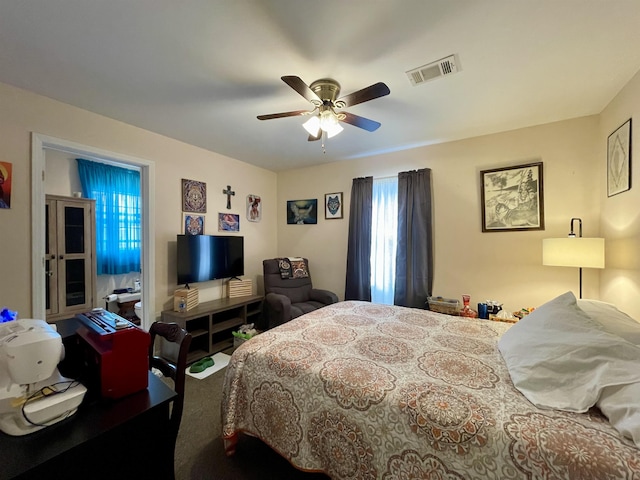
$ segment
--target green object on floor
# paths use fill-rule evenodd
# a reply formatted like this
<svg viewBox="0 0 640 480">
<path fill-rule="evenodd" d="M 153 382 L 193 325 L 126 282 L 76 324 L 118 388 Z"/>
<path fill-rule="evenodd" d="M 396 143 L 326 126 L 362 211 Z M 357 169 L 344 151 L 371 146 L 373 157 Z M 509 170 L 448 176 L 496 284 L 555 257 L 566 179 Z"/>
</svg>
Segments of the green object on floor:
<svg viewBox="0 0 640 480">
<path fill-rule="evenodd" d="M 205 357 L 191 365 L 190 370 L 189 368 L 190 373 L 200 373 L 207 369 L 215 364 L 215 361 L 210 357 Z"/>
</svg>

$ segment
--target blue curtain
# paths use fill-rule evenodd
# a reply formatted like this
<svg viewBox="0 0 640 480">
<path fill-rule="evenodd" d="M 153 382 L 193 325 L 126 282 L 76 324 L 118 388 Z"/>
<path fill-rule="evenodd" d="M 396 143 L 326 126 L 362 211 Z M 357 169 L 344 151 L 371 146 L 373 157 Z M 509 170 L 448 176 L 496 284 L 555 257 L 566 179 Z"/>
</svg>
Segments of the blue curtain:
<svg viewBox="0 0 640 480">
<path fill-rule="evenodd" d="M 371 302 L 393 305 L 394 300 L 396 258 L 396 241 L 398 217 L 398 177 L 373 179 L 372 204 L 371 268 Z"/>
<path fill-rule="evenodd" d="M 141 214 L 140 171 L 133 170 L 81 159 L 77 159 L 79 173 L 84 197 L 96 200 L 96 228 L 97 274 L 124 274 L 141 270 Z"/>
</svg>

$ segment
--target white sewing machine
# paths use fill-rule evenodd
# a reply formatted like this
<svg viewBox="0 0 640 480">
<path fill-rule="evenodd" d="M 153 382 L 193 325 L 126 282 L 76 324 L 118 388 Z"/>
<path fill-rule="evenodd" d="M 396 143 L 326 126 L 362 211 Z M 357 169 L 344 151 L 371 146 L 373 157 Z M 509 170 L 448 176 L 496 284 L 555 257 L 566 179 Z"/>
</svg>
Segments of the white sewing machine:
<svg viewBox="0 0 640 480">
<path fill-rule="evenodd" d="M 0 430 L 11 435 L 24 435 L 41 429 L 73 415 L 82 401 L 87 389 L 80 383 L 60 375 L 56 365 L 65 357 L 61 337 L 53 326 L 42 320 L 21 319 L 0 324 Z"/>
</svg>

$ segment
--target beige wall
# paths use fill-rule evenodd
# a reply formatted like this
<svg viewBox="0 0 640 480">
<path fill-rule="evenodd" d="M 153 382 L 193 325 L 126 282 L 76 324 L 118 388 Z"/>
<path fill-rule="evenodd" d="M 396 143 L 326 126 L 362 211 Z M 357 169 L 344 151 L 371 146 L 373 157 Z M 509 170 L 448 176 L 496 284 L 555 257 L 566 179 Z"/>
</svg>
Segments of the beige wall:
<svg viewBox="0 0 640 480">
<path fill-rule="evenodd" d="M 237 193 L 232 200 L 232 212 L 240 214 L 241 222 L 240 234 L 245 236 L 246 262 L 246 278 L 253 278 L 256 283 L 262 271 L 261 260 L 276 255 L 277 233 L 275 203 L 277 178 L 275 173 L 208 151 L 0 83 L 0 160 L 13 163 L 12 209 L 0 210 L 0 308 L 5 306 L 18 311 L 21 318 L 30 317 L 32 305 L 31 284 L 31 132 L 37 133 L 88 146 L 92 148 L 143 159 L 155 164 L 155 205 L 151 208 L 155 219 L 155 314 L 170 306 L 175 287 L 175 242 L 182 225 L 181 196 L 181 178 L 187 178 L 207 182 L 207 210 L 205 224 L 205 233 L 217 233 L 217 213 L 226 211 L 226 196 L 221 192 L 229 183 Z M 263 200 L 263 217 L 260 223 L 247 222 L 245 214 L 245 199 L 248 194 L 260 195 Z M 218 298 L 222 295 L 221 280 L 199 284 L 201 301 Z M 34 235 L 40 235 L 39 226 L 33 226 Z M 69 194 L 75 187 L 69 186 Z"/>
<path fill-rule="evenodd" d="M 601 230 L 606 239 L 606 267 L 601 276 L 601 297 L 615 304 L 640 321 L 640 306 L 638 300 L 640 296 L 640 169 L 638 160 L 640 148 L 640 71 L 623 89 L 605 109 L 601 114 L 597 148 L 598 164 L 598 173 L 601 184 Z M 606 180 L 607 137 L 631 117 L 632 119 L 632 173 L 630 190 L 611 197 L 607 197 Z"/>
<path fill-rule="evenodd" d="M 75 160 L 76 156 L 67 153 L 49 149 L 46 153 L 45 178 L 45 193 L 48 194 L 64 196 L 70 196 L 75 192 L 81 192 L 82 189 L 76 161 Z"/>
<path fill-rule="evenodd" d="M 640 109 L 640 79 L 637 75 L 600 115 L 387 154 L 283 172 L 274 173 L 12 87 L 0 83 L 0 136 L 0 160 L 13 163 L 12 209 L 0 211 L 0 305 L 18 310 L 23 318 L 31 313 L 31 210 L 30 134 L 34 132 L 109 151 L 153 161 L 156 168 L 156 203 L 153 210 L 156 218 L 156 313 L 168 306 L 175 286 L 173 265 L 175 235 L 180 231 L 180 178 L 191 178 L 207 182 L 208 202 L 206 233 L 214 233 L 216 212 L 225 210 L 226 197 L 220 191 L 230 183 L 236 192 L 232 211 L 244 217 L 244 197 L 252 192 L 263 197 L 263 218 L 261 223 L 241 222 L 241 233 L 247 237 L 247 274 L 259 284 L 262 258 L 293 255 L 310 257 L 314 282 L 318 287 L 331 289 L 343 297 L 351 181 L 355 176 L 391 176 L 400 171 L 427 167 L 433 170 L 436 256 L 434 294 L 459 298 L 462 293 L 472 294 L 472 302 L 488 299 L 500 300 L 509 310 L 538 305 L 567 290 L 578 291 L 578 272 L 570 268 L 541 266 L 541 239 L 568 234 L 570 217 L 582 217 L 585 236 L 603 235 L 607 240 L 607 269 L 584 271 L 584 296 L 614 302 L 634 317 L 640 319 L 640 308 L 636 301 L 640 287 L 638 251 L 640 226 L 638 169 L 633 170 L 632 190 L 608 199 L 606 195 L 606 138 L 613 130 Z M 481 233 L 479 171 L 538 160 L 544 161 L 545 231 L 529 232 Z M 320 211 L 317 225 L 286 225 L 286 200 L 317 197 Z M 325 193 L 344 192 L 344 219 L 325 220 L 322 208 Z M 201 289 L 201 298 L 205 300 L 223 295 L 217 282 L 210 282 Z M 633 143 L 639 145 L 636 126 Z"/>
<path fill-rule="evenodd" d="M 435 219 L 435 261 L 434 294 L 461 299 L 462 293 L 469 293 L 474 303 L 487 299 L 498 300 L 511 310 L 538 305 L 568 290 L 579 291 L 578 269 L 541 266 L 542 238 L 568 235 L 571 217 L 582 217 L 585 237 L 599 235 L 600 183 L 600 159 L 596 153 L 598 141 L 598 116 L 592 116 L 562 122 L 399 152 L 279 173 L 278 178 L 278 255 L 309 256 L 315 285 L 335 291 L 343 299 L 351 183 L 353 178 L 364 176 L 383 177 L 402 171 L 427 167 L 432 169 Z M 481 233 L 480 170 L 520 164 L 539 160 L 543 161 L 546 231 Z M 324 194 L 337 191 L 345 192 L 345 219 L 325 221 L 322 213 L 316 225 L 286 225 L 286 200 L 301 198 L 317 198 L 322 205 Z M 599 298 L 599 275 L 597 270 L 584 270 L 584 297 Z"/>
</svg>

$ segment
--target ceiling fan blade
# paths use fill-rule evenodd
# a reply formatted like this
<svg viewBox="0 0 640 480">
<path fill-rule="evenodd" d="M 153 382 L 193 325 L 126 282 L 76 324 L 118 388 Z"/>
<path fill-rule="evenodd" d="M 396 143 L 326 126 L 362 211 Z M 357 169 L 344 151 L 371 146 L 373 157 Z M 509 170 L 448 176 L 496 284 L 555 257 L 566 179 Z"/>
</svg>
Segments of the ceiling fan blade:
<svg viewBox="0 0 640 480">
<path fill-rule="evenodd" d="M 311 89 L 303 80 L 296 76 L 284 76 L 280 78 L 286 83 L 293 89 L 307 100 L 312 103 L 316 102 L 322 103 L 322 100 Z"/>
<path fill-rule="evenodd" d="M 355 105 L 387 95 L 391 92 L 385 83 L 380 82 L 342 97 L 335 102 L 344 102 L 345 106 L 344 108 Z"/>
<path fill-rule="evenodd" d="M 341 118 L 341 121 L 352 125 L 366 130 L 372 132 L 378 129 L 381 125 L 381 123 L 359 116 L 346 112 L 340 112 L 340 116 L 344 115 L 344 118 Z"/>
<path fill-rule="evenodd" d="M 310 111 L 306 110 L 299 110 L 295 111 L 286 112 L 256 116 L 260 120 L 267 120 L 271 119 L 288 117 L 295 116 L 303 115 L 311 113 Z"/>
<path fill-rule="evenodd" d="M 308 138 L 308 141 L 316 141 L 322 138 L 322 131 L 319 127 L 316 135 L 315 136 L 310 134 Z"/>
</svg>

